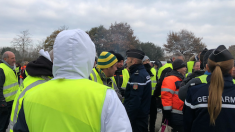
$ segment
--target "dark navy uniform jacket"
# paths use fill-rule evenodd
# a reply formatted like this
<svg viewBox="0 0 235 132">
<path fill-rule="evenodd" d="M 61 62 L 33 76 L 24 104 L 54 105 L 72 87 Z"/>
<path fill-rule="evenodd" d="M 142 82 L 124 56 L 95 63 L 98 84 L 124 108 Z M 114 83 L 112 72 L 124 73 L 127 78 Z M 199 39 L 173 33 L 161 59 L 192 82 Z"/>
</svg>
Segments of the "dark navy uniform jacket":
<svg viewBox="0 0 235 132">
<path fill-rule="evenodd" d="M 208 95 L 209 97 L 208 88 L 209 88 L 211 75 L 210 74 L 207 78 L 207 80 L 208 84 L 202 84 L 194 86 L 189 88 L 185 102 L 184 113 L 184 123 L 185 131 L 188 132 L 235 132 L 235 85 L 232 80 L 233 80 L 232 76 L 230 75 L 224 75 L 224 88 L 222 96 L 222 108 L 220 113 L 215 122 L 215 127 L 214 125 L 210 125 L 210 117 L 208 111 Z"/>
<path fill-rule="evenodd" d="M 132 65 L 130 68 L 130 76 L 129 81 L 126 87 L 125 97 L 124 104 L 125 107 L 128 115 L 131 122 L 133 122 L 137 119 L 147 118 L 150 110 L 151 94 L 152 89 L 151 87 L 151 83 L 150 76 L 143 65 L 141 64 L 135 64 L 137 65 Z"/>
</svg>

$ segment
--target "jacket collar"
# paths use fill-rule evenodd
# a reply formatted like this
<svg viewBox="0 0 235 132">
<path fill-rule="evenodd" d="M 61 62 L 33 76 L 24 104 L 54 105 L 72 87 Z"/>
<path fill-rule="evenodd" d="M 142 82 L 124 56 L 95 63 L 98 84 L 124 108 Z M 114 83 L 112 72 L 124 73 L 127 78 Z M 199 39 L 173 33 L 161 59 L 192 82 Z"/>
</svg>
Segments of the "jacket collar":
<svg viewBox="0 0 235 132">
<path fill-rule="evenodd" d="M 224 88 L 234 87 L 233 79 L 231 75 L 229 74 L 225 74 L 223 75 L 224 83 Z M 207 80 L 207 81 L 210 86 L 211 79 L 211 75 L 208 75 Z"/>
<path fill-rule="evenodd" d="M 184 78 L 184 76 L 182 74 L 175 70 L 173 70 L 167 75 L 170 76 L 174 76 L 178 77 L 183 80 Z"/>
<path fill-rule="evenodd" d="M 7 66 L 13 70 L 14 70 L 14 66 L 10 66 L 5 60 L 2 60 L 3 63 L 7 65 Z"/>
<path fill-rule="evenodd" d="M 130 65 L 129 71 L 130 69 L 130 74 L 132 74 L 136 72 L 138 70 L 146 68 L 142 65 L 144 64 L 135 64 L 131 66 Z"/>
</svg>

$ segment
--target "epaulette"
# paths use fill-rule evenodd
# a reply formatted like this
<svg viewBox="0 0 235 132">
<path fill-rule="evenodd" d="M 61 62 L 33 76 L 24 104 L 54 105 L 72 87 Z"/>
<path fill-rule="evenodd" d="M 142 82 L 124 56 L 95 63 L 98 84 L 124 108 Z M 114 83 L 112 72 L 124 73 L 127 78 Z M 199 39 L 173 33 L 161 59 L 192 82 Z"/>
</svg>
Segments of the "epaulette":
<svg viewBox="0 0 235 132">
<path fill-rule="evenodd" d="M 191 83 L 190 86 L 195 86 L 195 83 Z"/>
<path fill-rule="evenodd" d="M 139 73 L 139 71 L 138 70 L 133 74 L 138 75 Z"/>
</svg>

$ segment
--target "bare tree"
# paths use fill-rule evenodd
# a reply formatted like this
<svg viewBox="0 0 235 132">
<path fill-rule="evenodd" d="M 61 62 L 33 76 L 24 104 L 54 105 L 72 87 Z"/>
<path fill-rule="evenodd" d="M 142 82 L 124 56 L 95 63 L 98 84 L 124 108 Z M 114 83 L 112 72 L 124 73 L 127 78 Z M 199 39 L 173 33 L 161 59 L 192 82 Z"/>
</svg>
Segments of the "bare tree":
<svg viewBox="0 0 235 132">
<path fill-rule="evenodd" d="M 24 61 L 26 50 L 27 48 L 28 50 L 28 45 L 29 47 L 32 43 L 32 40 L 30 36 L 30 34 L 28 30 L 26 30 L 19 33 L 21 34 L 16 36 L 18 37 L 14 38 L 13 39 L 11 42 L 13 46 L 17 49 L 19 49 L 22 53 L 22 61 Z"/>
<path fill-rule="evenodd" d="M 163 45 L 167 53 L 181 53 L 187 57 L 188 56 L 192 56 L 194 54 L 198 53 L 203 50 L 206 46 L 201 40 L 204 38 L 197 37 L 191 32 L 186 30 L 182 30 L 179 32 L 170 32 L 167 37 L 167 43 Z"/>
</svg>

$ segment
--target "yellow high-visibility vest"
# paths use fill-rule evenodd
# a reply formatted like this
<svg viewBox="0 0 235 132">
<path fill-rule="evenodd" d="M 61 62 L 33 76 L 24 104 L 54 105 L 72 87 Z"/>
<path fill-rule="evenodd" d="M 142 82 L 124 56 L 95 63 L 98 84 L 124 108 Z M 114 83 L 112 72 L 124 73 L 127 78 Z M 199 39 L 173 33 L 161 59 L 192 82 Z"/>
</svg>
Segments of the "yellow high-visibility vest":
<svg viewBox="0 0 235 132">
<path fill-rule="evenodd" d="M 5 98 L 5 101 L 8 102 L 14 100 L 16 94 L 19 87 L 18 82 L 18 78 L 17 74 L 15 74 L 13 70 L 4 63 L 1 63 L 0 66 L 1 69 L 2 67 L 5 77 L 5 81 L 3 85 L 3 94 Z"/>
<path fill-rule="evenodd" d="M 35 91 L 30 93 L 25 97 L 24 102 L 24 109 L 25 117 L 28 128 L 30 132 L 101 132 L 101 118 L 102 110 L 104 102 L 106 95 L 106 91 L 111 88 L 90 80 L 86 79 L 55 79 L 43 84 Z"/>
</svg>

